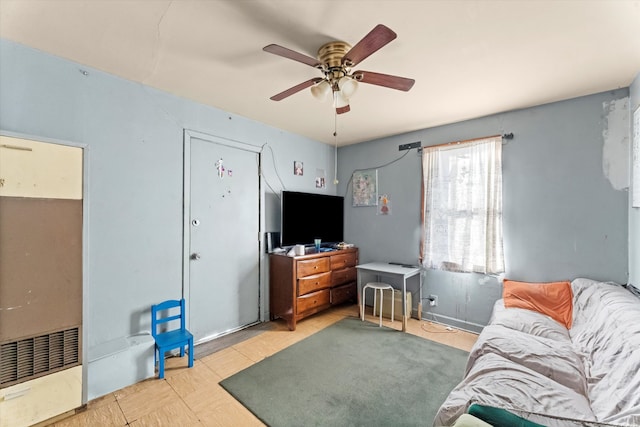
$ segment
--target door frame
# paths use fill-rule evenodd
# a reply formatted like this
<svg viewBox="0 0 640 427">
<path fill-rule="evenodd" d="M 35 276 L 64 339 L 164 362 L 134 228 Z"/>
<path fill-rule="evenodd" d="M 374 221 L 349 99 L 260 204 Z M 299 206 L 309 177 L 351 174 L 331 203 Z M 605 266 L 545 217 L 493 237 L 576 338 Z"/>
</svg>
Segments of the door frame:
<svg viewBox="0 0 640 427">
<path fill-rule="evenodd" d="M 190 193 L 191 181 L 191 139 L 197 139 L 255 153 L 258 159 L 259 198 L 258 242 L 258 282 L 259 291 L 258 304 L 259 322 L 265 321 L 267 303 L 266 298 L 267 293 L 264 267 L 265 263 L 265 242 L 263 237 L 265 226 L 265 193 L 261 165 L 262 147 L 243 142 L 188 129 L 184 129 L 183 154 L 184 165 L 183 170 L 183 250 L 182 271 L 183 275 L 182 286 L 182 296 L 186 301 L 188 312 L 190 308 L 189 304 L 190 290 L 190 253 L 191 249 L 190 228 L 190 219 L 191 197 Z M 227 334 L 251 325 L 247 325 L 231 331 L 226 331 L 211 338 Z M 186 322 L 189 327 L 190 316 L 187 316 Z"/>
</svg>

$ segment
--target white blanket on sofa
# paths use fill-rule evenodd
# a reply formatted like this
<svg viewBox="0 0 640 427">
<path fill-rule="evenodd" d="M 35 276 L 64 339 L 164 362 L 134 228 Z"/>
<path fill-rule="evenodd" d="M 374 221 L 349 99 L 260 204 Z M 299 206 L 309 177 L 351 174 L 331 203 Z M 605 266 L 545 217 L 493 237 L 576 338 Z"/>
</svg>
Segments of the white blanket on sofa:
<svg viewBox="0 0 640 427">
<path fill-rule="evenodd" d="M 574 351 L 570 341 L 556 341 L 546 338 L 534 336 L 498 325 L 490 325 L 485 327 L 482 334 L 478 339 L 469 356 L 467 367 L 467 374 L 476 363 L 479 358 L 487 354 L 494 354 L 516 363 L 555 381 L 583 395 L 587 395 L 587 386 L 585 377 L 583 360 Z"/>
<path fill-rule="evenodd" d="M 480 335 L 470 353 L 465 378 L 450 394 L 433 421 L 436 426 L 449 426 L 474 403 L 502 408 L 520 415 L 527 414 L 526 418 L 548 426 L 591 425 L 640 426 L 640 299 L 619 285 L 584 279 L 577 279 L 572 282 L 573 304 L 573 324 L 570 330 L 549 317 L 534 311 L 516 308 L 505 308 L 502 300 L 497 301 L 489 324 Z"/>
<path fill-rule="evenodd" d="M 586 379 L 591 406 L 599 421 L 624 425 L 640 426 L 640 300 L 623 287 L 584 279 L 577 279 L 571 284 L 574 295 L 574 324 L 569 332 L 576 351 L 584 354 Z"/>
<path fill-rule="evenodd" d="M 466 412 L 468 406 L 475 403 L 512 410 L 520 410 L 536 413 L 554 413 L 566 418 L 582 420 L 593 420 L 594 416 L 592 412 L 587 398 L 567 387 L 561 386 L 545 376 L 519 364 L 513 362 L 498 355 L 489 353 L 480 357 L 464 379 L 452 392 L 447 400 L 440 409 L 434 425 L 451 426 L 459 416 Z"/>
</svg>

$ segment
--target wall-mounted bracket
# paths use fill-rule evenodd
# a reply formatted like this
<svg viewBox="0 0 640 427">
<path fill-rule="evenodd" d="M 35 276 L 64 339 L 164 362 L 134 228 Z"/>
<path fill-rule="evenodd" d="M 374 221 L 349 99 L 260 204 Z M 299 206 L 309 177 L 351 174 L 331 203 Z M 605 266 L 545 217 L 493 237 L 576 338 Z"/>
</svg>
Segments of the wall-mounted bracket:
<svg viewBox="0 0 640 427">
<path fill-rule="evenodd" d="M 413 143 L 403 144 L 399 145 L 399 151 L 409 150 L 415 148 L 420 148 L 421 146 L 421 142 L 415 142 Z"/>
</svg>

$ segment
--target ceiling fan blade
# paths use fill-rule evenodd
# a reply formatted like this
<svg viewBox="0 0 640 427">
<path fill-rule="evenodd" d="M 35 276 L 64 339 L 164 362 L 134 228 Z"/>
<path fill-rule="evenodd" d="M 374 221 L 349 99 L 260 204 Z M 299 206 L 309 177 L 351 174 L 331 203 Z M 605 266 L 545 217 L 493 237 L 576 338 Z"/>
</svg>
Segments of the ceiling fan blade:
<svg viewBox="0 0 640 427">
<path fill-rule="evenodd" d="M 279 101 L 294 94 L 319 82 L 323 80 L 322 78 L 313 78 L 290 88 L 282 92 L 270 97 L 270 99 L 275 101 Z"/>
<path fill-rule="evenodd" d="M 372 54 L 393 40 L 397 37 L 396 33 L 387 27 L 381 24 L 379 24 L 345 54 L 342 60 L 342 64 L 352 67 L 359 63 Z"/>
<path fill-rule="evenodd" d="M 338 114 L 342 114 L 350 111 L 350 107 L 351 106 L 347 105 L 343 107 L 340 107 L 336 108 L 336 113 Z"/>
<path fill-rule="evenodd" d="M 284 47 L 275 44 L 271 44 L 264 47 L 263 50 L 270 53 L 277 55 L 300 62 L 309 65 L 313 67 L 318 67 L 320 64 L 318 60 L 309 56 L 305 55 Z"/>
<path fill-rule="evenodd" d="M 352 73 L 355 79 L 359 82 L 377 85 L 399 90 L 406 91 L 410 90 L 413 86 L 416 80 L 397 76 L 378 73 L 360 70 Z"/>
</svg>

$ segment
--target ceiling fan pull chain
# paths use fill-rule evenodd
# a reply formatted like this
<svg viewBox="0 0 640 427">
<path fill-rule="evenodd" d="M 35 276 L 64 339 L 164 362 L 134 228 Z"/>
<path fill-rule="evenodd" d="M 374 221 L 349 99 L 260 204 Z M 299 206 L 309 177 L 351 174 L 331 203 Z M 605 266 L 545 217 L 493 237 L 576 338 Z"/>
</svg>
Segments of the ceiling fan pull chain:
<svg viewBox="0 0 640 427">
<path fill-rule="evenodd" d="M 338 112 L 334 110 L 334 165 L 334 178 L 333 182 L 335 186 L 336 185 L 340 182 L 339 181 L 337 177 L 337 158 L 338 154 L 337 149 L 338 151 L 337 130 L 337 122 Z"/>
</svg>

